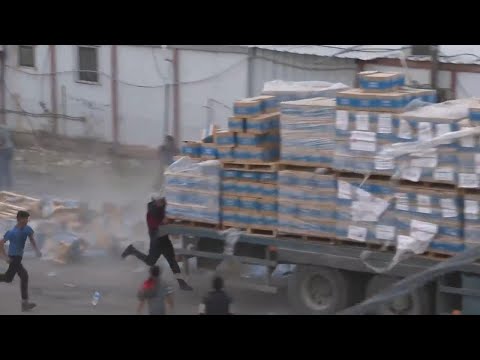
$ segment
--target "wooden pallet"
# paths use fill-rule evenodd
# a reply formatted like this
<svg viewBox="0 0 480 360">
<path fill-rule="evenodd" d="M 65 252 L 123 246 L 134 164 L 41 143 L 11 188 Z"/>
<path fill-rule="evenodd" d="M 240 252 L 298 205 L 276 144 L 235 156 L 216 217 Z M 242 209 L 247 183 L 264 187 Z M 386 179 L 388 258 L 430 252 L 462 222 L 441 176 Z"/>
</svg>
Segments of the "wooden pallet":
<svg viewBox="0 0 480 360">
<path fill-rule="evenodd" d="M 279 166 L 278 162 L 250 162 L 246 161 L 242 162 L 232 161 L 223 161 L 222 163 L 223 169 L 228 170 L 248 170 L 260 172 L 274 172 L 278 171 Z"/>
<path fill-rule="evenodd" d="M 290 231 L 279 231 L 278 234 L 281 238 L 297 240 L 308 241 L 316 242 L 320 242 L 328 244 L 335 244 L 335 240 L 334 237 L 318 235 L 308 235 Z"/>
<path fill-rule="evenodd" d="M 282 170 L 303 171 L 315 171 L 316 169 L 320 169 L 331 170 L 331 168 L 325 164 L 319 164 L 304 162 L 288 161 L 282 160 L 279 164 L 279 169 Z"/>
<path fill-rule="evenodd" d="M 432 259 L 441 260 L 447 259 L 451 257 L 456 255 L 458 253 L 451 253 L 434 250 L 436 251 L 434 251 L 429 250 L 420 256 Z"/>
<path fill-rule="evenodd" d="M 430 182 L 424 181 L 414 182 L 401 179 L 403 180 L 398 180 L 398 184 L 400 185 L 413 186 L 420 188 L 439 189 L 447 189 L 452 190 L 456 188 L 456 184 L 440 183 Z"/>
<path fill-rule="evenodd" d="M 377 174 L 361 174 L 348 171 L 343 171 L 335 170 L 335 172 L 339 178 L 340 177 L 358 179 L 363 179 L 367 178 L 370 180 L 391 181 L 391 176 L 389 175 Z"/>
<path fill-rule="evenodd" d="M 223 222 L 222 227 L 223 230 L 227 230 L 231 228 L 234 228 L 252 235 L 259 235 L 272 237 L 276 237 L 277 235 L 277 231 L 272 227 L 263 227 L 259 226 L 255 227 L 251 227 L 245 226 L 245 224 L 236 223 L 232 222 Z"/>
</svg>

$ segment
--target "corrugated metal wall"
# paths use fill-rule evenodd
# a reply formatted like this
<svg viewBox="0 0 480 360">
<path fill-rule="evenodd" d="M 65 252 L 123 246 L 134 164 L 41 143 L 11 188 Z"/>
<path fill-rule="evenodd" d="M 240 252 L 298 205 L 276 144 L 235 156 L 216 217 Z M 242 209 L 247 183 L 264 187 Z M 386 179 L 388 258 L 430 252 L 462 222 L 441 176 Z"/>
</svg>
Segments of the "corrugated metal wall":
<svg viewBox="0 0 480 360">
<path fill-rule="evenodd" d="M 259 94 L 262 90 L 265 82 L 274 80 L 297 81 L 319 81 L 340 82 L 350 86 L 354 85 L 355 78 L 357 71 L 357 67 L 354 60 L 346 59 L 333 59 L 325 57 L 278 52 L 261 49 L 255 49 L 251 67 L 252 71 L 253 91 L 252 96 Z"/>
</svg>

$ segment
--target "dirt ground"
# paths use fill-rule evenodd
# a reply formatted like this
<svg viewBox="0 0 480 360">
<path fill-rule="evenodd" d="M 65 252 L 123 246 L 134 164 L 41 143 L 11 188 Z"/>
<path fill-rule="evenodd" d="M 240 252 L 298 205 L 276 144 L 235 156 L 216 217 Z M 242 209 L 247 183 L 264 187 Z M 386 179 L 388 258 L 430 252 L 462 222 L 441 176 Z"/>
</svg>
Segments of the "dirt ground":
<svg viewBox="0 0 480 360">
<path fill-rule="evenodd" d="M 103 202 L 108 201 L 120 204 L 133 204 L 138 210 L 138 219 L 143 219 L 145 205 L 149 195 L 153 190 L 152 186 L 157 174 L 157 167 L 155 161 L 115 160 L 104 157 L 58 153 L 53 151 L 45 152 L 31 150 L 17 150 L 15 161 L 15 180 L 14 191 L 37 197 L 50 196 L 87 201 L 94 208 L 99 208 Z M 135 259 L 129 259 L 125 261 L 107 256 L 97 255 L 86 256 L 80 264 L 60 265 L 26 255 L 24 263 L 30 275 L 30 287 L 31 299 L 37 303 L 39 307 L 31 314 L 84 315 L 122 315 L 135 314 L 136 304 L 136 291 L 146 276 L 146 269 Z M 256 291 L 229 287 L 227 279 L 227 289 L 234 299 L 236 313 L 241 314 L 270 315 L 291 313 L 284 290 L 277 294 L 266 294 Z M 174 283 L 176 289 L 174 314 L 183 315 L 195 315 L 202 297 L 209 289 L 212 274 L 208 272 L 193 271 L 188 280 L 194 288 L 194 292 L 184 292 L 179 290 L 168 267 L 162 258 L 161 264 L 165 271 L 165 281 Z M 12 284 L 0 284 L 2 299 L 0 303 L 0 314 L 20 314 L 19 280 L 15 279 Z M 97 306 L 91 305 L 92 296 L 95 291 L 100 292 L 101 298 Z M 6 271 L 7 263 L 1 262 L 0 272 Z M 286 279 L 280 278 L 281 283 Z"/>
</svg>

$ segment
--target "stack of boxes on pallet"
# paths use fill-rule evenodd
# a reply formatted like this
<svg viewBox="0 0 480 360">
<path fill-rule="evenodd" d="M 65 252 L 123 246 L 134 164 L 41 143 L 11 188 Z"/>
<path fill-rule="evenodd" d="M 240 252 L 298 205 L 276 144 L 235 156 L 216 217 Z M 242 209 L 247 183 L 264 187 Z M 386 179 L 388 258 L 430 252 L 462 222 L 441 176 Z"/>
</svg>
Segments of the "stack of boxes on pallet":
<svg viewBox="0 0 480 360">
<path fill-rule="evenodd" d="M 222 209 L 222 219 L 223 225 L 245 229 L 253 230 L 257 229 L 271 231 L 275 230 L 277 215 L 277 174 L 275 166 L 269 169 L 258 170 L 240 166 L 238 169 L 229 167 L 223 170 Z"/>
<path fill-rule="evenodd" d="M 221 168 L 218 161 L 207 161 L 198 163 L 187 157 L 184 157 L 169 167 L 165 174 L 165 183 L 167 207 L 167 217 L 171 219 L 214 224 L 220 224 L 220 201 L 221 179 Z"/>
<path fill-rule="evenodd" d="M 425 102 L 435 102 L 435 90 L 409 89 L 404 87 L 404 78 L 403 74 L 393 73 L 365 72 L 359 74 L 360 89 L 354 89 L 341 92 L 337 95 L 336 133 L 335 144 L 334 169 L 362 174 L 372 174 L 393 175 L 395 165 L 393 160 L 380 155 L 381 151 L 385 146 L 400 142 L 412 141 L 411 133 L 407 133 L 403 128 L 404 122 L 399 115 L 406 110 L 407 106 L 413 100 L 421 100 Z"/>
<path fill-rule="evenodd" d="M 395 226 L 395 211 L 393 203 L 394 194 L 394 190 L 391 183 L 380 179 L 376 180 L 370 179 L 364 183 L 362 176 L 358 176 L 353 174 L 338 177 L 336 208 L 336 238 L 338 239 L 378 244 L 393 245 L 395 242 L 396 231 Z"/>
<path fill-rule="evenodd" d="M 236 101 L 234 105 L 234 116 L 230 118 L 228 123 L 229 131 L 215 134 L 215 140 L 216 144 L 219 149 L 219 158 L 224 161 L 253 162 L 260 162 L 277 161 L 279 153 L 279 116 L 277 104 L 274 96 L 262 96 L 258 97 Z"/>
<path fill-rule="evenodd" d="M 455 188 L 447 185 L 433 184 L 430 188 L 423 185 L 408 184 L 395 187 L 396 195 L 396 200 L 395 204 L 396 214 L 397 236 L 409 236 L 415 239 L 420 239 L 424 236 L 432 238 L 429 247 L 430 251 L 452 253 L 464 250 L 462 222 L 462 203 L 461 198 Z"/>
<path fill-rule="evenodd" d="M 468 248 L 480 245 L 480 150 L 480 135 L 467 137 L 459 141 L 459 147 L 457 155 L 458 161 L 458 184 L 464 195 L 464 205 L 463 209 L 464 219 L 464 232 L 465 246 Z M 460 123 L 460 128 L 472 128 L 480 125 L 480 104 L 477 103 L 470 108 L 468 121 L 465 120 Z"/>
<path fill-rule="evenodd" d="M 281 108 L 280 126 L 282 139 L 281 140 L 281 160 L 283 164 L 289 164 L 297 166 L 311 166 L 331 168 L 335 145 L 335 100 L 324 98 L 309 99 L 282 103 Z"/>
<path fill-rule="evenodd" d="M 336 180 L 335 175 L 332 171 L 325 169 L 312 169 L 308 171 L 284 170 L 278 172 L 278 225 L 277 230 L 282 233 L 298 235 L 304 235 L 331 238 L 335 238 L 335 212 Z"/>
</svg>

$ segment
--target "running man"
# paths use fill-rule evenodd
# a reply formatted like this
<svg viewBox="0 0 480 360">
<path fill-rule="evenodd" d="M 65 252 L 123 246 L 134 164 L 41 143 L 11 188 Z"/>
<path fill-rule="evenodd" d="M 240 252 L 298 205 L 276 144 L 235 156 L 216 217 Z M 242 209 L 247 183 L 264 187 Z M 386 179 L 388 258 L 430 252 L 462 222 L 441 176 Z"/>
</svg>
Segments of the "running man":
<svg viewBox="0 0 480 360">
<path fill-rule="evenodd" d="M 17 214 L 17 225 L 12 229 L 7 231 L 0 243 L 0 257 L 5 259 L 9 265 L 9 266 L 5 274 L 0 274 L 0 282 L 11 283 L 15 275 L 18 274 L 20 281 L 22 303 L 21 308 L 23 312 L 32 310 L 36 305 L 36 304 L 29 302 L 28 289 L 28 273 L 22 264 L 22 260 L 27 237 L 28 237 L 37 256 L 41 258 L 41 254 L 37 247 L 34 237 L 34 230 L 28 225 L 30 214 L 25 211 L 19 211 Z M 9 241 L 8 256 L 6 254 L 4 244 Z"/>
<path fill-rule="evenodd" d="M 182 276 L 180 268 L 175 258 L 175 252 L 171 241 L 168 235 L 158 236 L 159 227 L 166 224 L 167 220 L 165 216 L 166 202 L 164 195 L 160 194 L 156 194 L 152 196 L 152 200 L 147 207 L 147 222 L 150 240 L 150 243 L 148 255 L 144 254 L 138 250 L 133 245 L 129 245 L 124 251 L 121 256 L 125 258 L 131 255 L 135 256 L 149 266 L 155 265 L 159 258 L 164 255 L 172 271 L 175 275 L 179 285 L 182 290 L 190 291 L 194 290 L 186 283 Z"/>
</svg>

